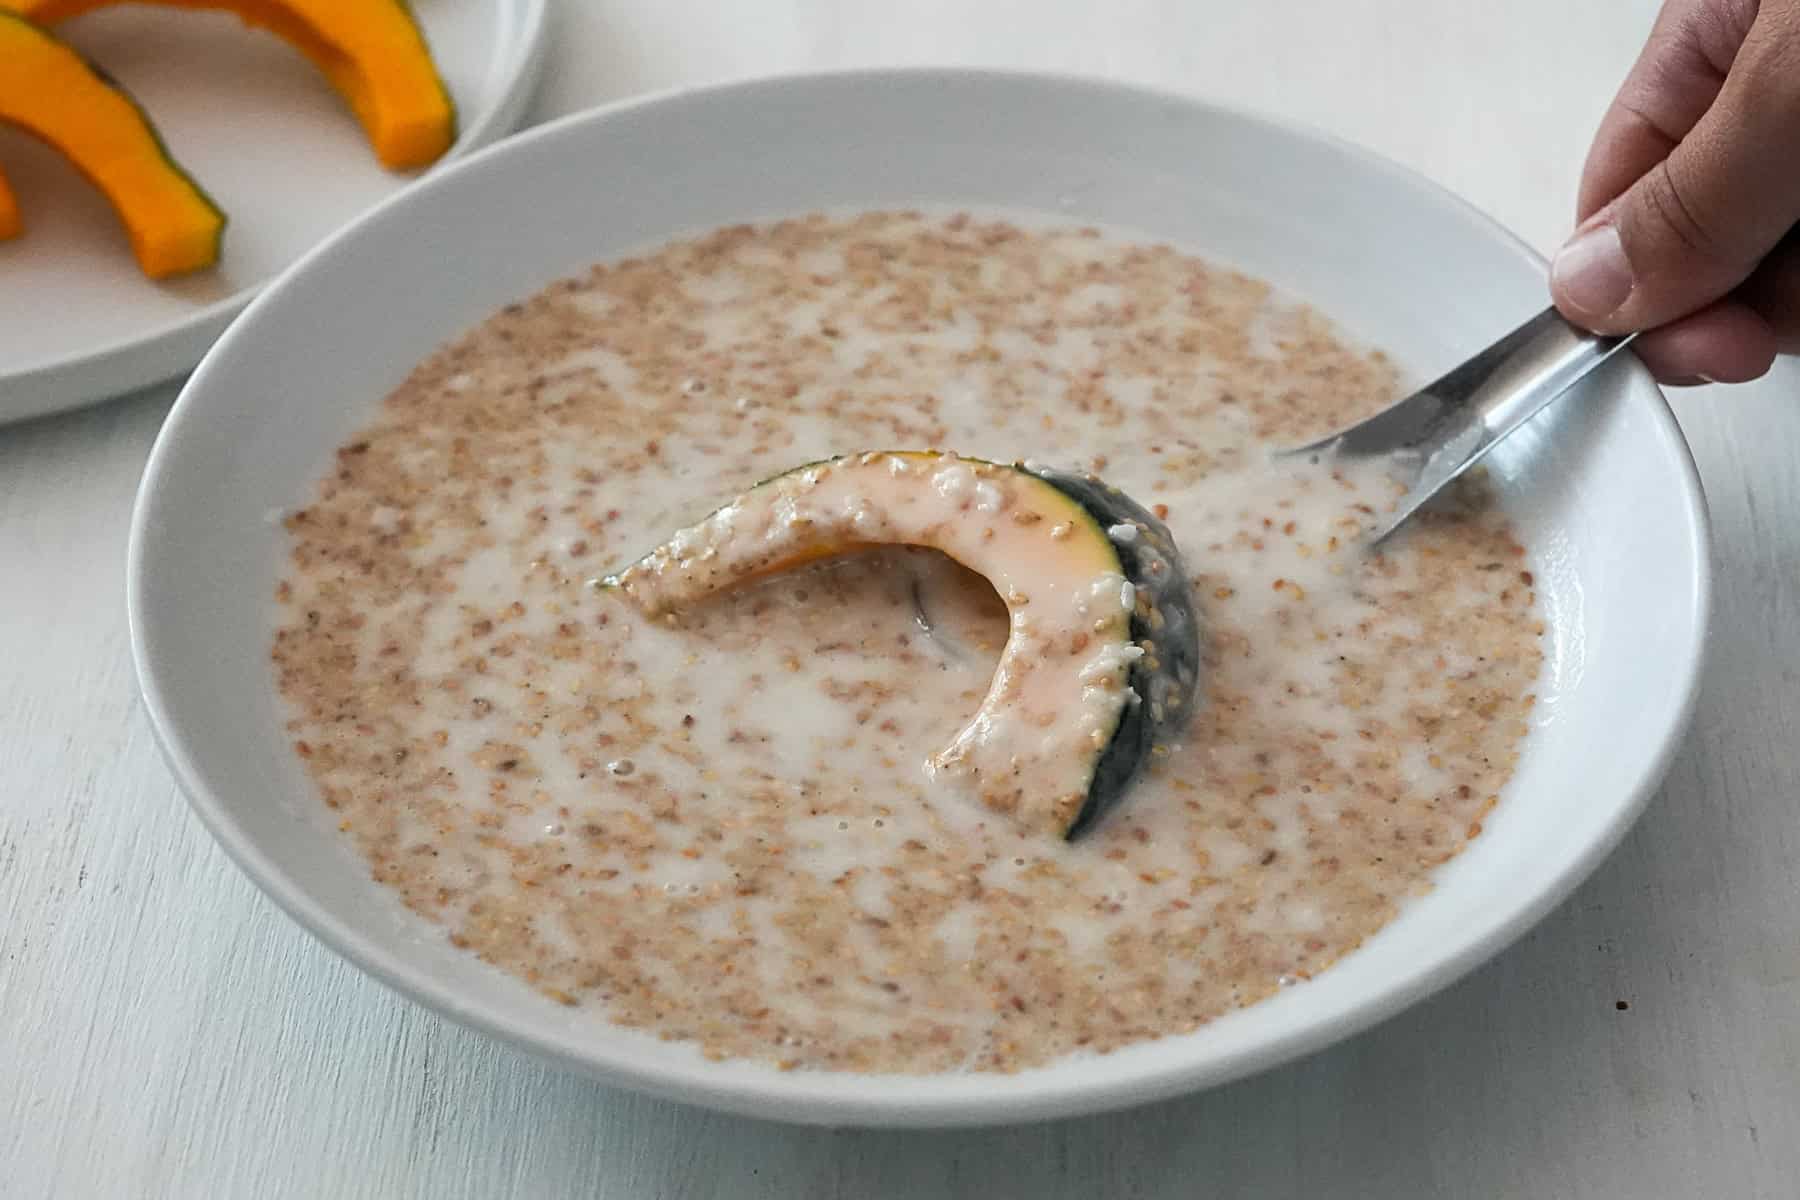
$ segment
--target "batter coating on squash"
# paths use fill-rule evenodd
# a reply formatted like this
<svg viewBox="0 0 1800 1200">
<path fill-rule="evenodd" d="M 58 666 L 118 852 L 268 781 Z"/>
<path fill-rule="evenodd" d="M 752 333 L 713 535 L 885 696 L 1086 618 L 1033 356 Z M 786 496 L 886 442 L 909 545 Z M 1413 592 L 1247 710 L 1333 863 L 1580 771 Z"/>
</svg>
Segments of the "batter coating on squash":
<svg viewBox="0 0 1800 1200">
<path fill-rule="evenodd" d="M 717 590 L 822 558 L 876 545 L 919 545 L 939 550 L 988 579 L 1009 611 L 1009 634 L 986 696 L 971 721 L 926 764 L 932 772 L 965 781 L 988 808 L 1058 837 L 1073 837 L 1120 801 L 1148 760 L 1188 723 L 1199 672 L 1198 624 L 1183 564 L 1166 526 L 1152 514 L 1092 476 L 1022 464 L 1007 466 L 946 452 L 869 452 L 813 463 L 765 481 L 602 583 L 623 593 L 654 617 L 676 613 Z"/>
</svg>

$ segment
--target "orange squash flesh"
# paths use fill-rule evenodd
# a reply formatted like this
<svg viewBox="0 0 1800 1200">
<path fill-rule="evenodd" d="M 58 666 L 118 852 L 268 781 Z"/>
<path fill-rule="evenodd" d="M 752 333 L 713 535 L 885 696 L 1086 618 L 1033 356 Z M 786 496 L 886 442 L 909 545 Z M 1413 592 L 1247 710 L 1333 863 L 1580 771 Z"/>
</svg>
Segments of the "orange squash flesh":
<svg viewBox="0 0 1800 1200">
<path fill-rule="evenodd" d="M 23 224 L 16 200 L 4 176 L 0 174 L 0 242 L 17 236 L 22 232 Z"/>
<path fill-rule="evenodd" d="M 403 0 L 147 0 L 168 7 L 232 12 L 247 24 L 268 30 L 307 56 L 351 107 L 380 161 L 390 169 L 410 169 L 434 162 L 450 147 L 456 132 L 455 108 L 431 58 L 425 39 Z M 0 0 L 0 4 L 49 25 L 117 0 Z"/>
<path fill-rule="evenodd" d="M 125 226 L 141 270 L 154 279 L 206 268 L 217 261 L 225 216 L 168 155 L 150 123 L 131 98 L 97 72 L 79 54 L 30 21 L 0 11 L 0 120 L 15 124 L 55 147 L 106 194 Z"/>
</svg>

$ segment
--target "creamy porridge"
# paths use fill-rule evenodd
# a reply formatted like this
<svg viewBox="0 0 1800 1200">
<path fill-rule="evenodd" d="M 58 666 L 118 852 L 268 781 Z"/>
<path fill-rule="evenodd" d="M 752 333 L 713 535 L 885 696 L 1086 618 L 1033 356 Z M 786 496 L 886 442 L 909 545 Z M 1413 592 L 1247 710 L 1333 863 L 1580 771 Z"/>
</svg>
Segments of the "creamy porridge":
<svg viewBox="0 0 1800 1200">
<path fill-rule="evenodd" d="M 375 877 L 471 952 L 601 1019 L 786 1067 L 870 1071 L 1011 1070 L 1187 1030 L 1323 969 L 1375 931 L 1474 835 L 1515 764 L 1540 664 L 1540 617 L 1521 546 L 1474 486 L 1376 557 L 1354 544 L 1395 488 L 1366 469 L 1272 461 L 1267 453 L 1367 414 L 1396 395 L 1395 370 L 1255 282 L 1164 248 L 961 216 L 875 214 L 732 228 L 568 280 L 507 309 L 421 365 L 338 458 L 307 507 L 293 512 L 273 656 L 296 750 Z M 932 550 L 886 547 L 826 558 L 693 600 L 664 620 L 598 583 L 759 481 L 833 454 L 928 449 L 1094 470 L 1165 520 L 1185 558 L 1205 635 L 1197 703 L 1186 731 L 1156 754 L 1121 805 L 1071 842 L 987 806 L 929 766 L 982 706 L 1009 630 L 1008 605 L 987 581 Z"/>
</svg>

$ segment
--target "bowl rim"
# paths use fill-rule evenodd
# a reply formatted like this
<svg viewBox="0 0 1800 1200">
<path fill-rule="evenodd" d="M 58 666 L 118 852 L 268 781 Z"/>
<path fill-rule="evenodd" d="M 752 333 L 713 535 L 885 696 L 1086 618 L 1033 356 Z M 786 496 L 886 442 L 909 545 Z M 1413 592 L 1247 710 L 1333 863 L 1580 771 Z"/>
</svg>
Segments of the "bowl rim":
<svg viewBox="0 0 1800 1200">
<path fill-rule="evenodd" d="M 846 1072 L 762 1072 L 739 1077 L 697 1057 L 647 1068 L 621 1060 L 597 1040 L 575 1049 L 567 1037 L 467 998 L 322 909 L 234 817 L 231 801 L 212 790 L 170 707 L 169 688 L 150 642 L 155 606 L 144 588 L 150 510 L 175 448 L 218 363 L 256 333 L 256 317 L 341 242 L 430 189 L 456 186 L 460 175 L 589 125 L 678 100 L 728 101 L 768 90 L 927 81 L 1056 88 L 1185 107 L 1271 135 L 1321 144 L 1351 160 L 1358 169 L 1388 175 L 1470 217 L 1541 275 L 1547 262 L 1517 236 L 1444 186 L 1364 147 L 1308 125 L 1165 89 L 1078 73 L 1007 68 L 908 66 L 789 72 L 665 89 L 566 115 L 475 151 L 371 209 L 309 251 L 264 288 L 218 340 L 185 384 L 148 457 L 131 514 L 126 569 L 127 618 L 134 667 L 156 742 L 193 811 L 229 856 L 262 892 L 319 941 L 395 992 L 546 1062 L 646 1094 L 745 1115 L 818 1124 L 925 1128 L 1006 1124 L 1127 1108 L 1209 1088 L 1274 1068 L 1370 1028 L 1452 984 L 1511 944 L 1564 900 L 1620 842 L 1665 776 L 1696 708 L 1712 608 L 1713 572 L 1709 516 L 1696 465 L 1667 400 L 1635 359 L 1624 365 L 1648 390 L 1653 437 L 1671 451 L 1679 470 L 1684 539 L 1693 549 L 1689 625 L 1670 657 L 1681 695 L 1653 753 L 1644 757 L 1610 823 L 1545 885 L 1489 931 L 1369 996 L 1336 1018 L 1313 1022 L 1196 1063 L 1158 1056 L 1106 1078 L 1058 1078 L 1066 1059 L 1014 1074 L 865 1075 Z M 879 1080 L 853 1097 L 845 1092 L 845 1080 Z M 1188 1033 L 1151 1044 L 1179 1043 Z"/>
</svg>

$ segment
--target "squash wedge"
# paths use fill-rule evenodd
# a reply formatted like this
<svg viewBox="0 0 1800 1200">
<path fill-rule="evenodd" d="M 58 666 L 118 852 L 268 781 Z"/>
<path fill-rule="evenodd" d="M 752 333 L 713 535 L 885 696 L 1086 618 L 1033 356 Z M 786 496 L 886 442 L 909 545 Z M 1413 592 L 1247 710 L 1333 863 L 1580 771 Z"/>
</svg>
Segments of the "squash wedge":
<svg viewBox="0 0 1800 1200">
<path fill-rule="evenodd" d="M 441 157 L 455 139 L 456 115 L 450 96 L 433 62 L 423 34 L 403 0 L 149 0 L 168 7 L 231 12 L 248 25 L 270 31 L 304 54 L 324 75 L 352 109 L 381 163 L 392 170 L 422 167 Z M 117 0 L 0 0 L 0 4 L 39 22 L 50 25 Z"/>
<path fill-rule="evenodd" d="M 1011 629 L 984 702 L 955 738 L 925 763 L 932 773 L 964 784 L 984 806 L 1026 827 L 1062 838 L 1076 837 L 1122 800 L 1137 776 L 1189 724 L 1200 668 L 1199 624 L 1186 570 L 1166 527 L 1154 515 L 1098 479 L 1025 464 L 1000 464 L 932 451 L 867 452 L 809 464 L 765 481 L 599 584 L 620 592 L 650 617 L 673 615 L 715 591 L 832 555 L 874 545 L 903 544 L 935 548 L 987 578 L 1009 609 Z"/>
<path fill-rule="evenodd" d="M 17 236 L 22 232 L 23 226 L 16 199 L 4 176 L 0 174 L 0 241 L 8 240 Z"/>
<path fill-rule="evenodd" d="M 150 278 L 163 278 L 208 267 L 217 261 L 226 217 L 169 155 L 149 121 L 131 98 L 77 53 L 40 26 L 9 12 L 0 13 L 0 119 L 21 127 L 56 148 L 104 192 L 124 224 L 140 269 Z"/>
</svg>

